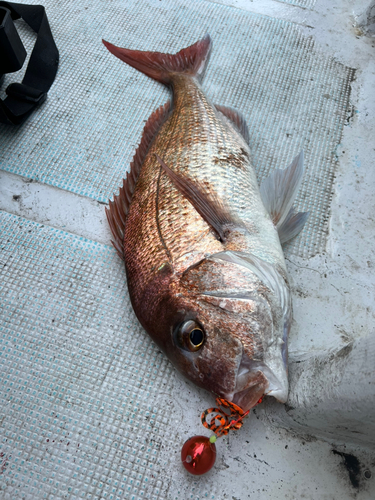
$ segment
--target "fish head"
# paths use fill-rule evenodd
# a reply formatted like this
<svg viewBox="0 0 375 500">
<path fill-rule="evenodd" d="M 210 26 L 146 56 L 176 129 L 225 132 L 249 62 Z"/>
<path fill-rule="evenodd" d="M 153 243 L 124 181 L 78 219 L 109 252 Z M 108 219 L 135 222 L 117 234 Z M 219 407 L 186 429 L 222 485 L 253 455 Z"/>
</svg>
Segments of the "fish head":
<svg viewBox="0 0 375 500">
<path fill-rule="evenodd" d="M 285 321 L 285 305 L 272 289 L 272 285 L 265 278 L 261 279 L 253 271 L 254 262 L 253 258 L 250 265 L 238 264 L 238 256 L 229 252 L 209 259 L 205 259 L 190 268 L 176 281 L 166 297 L 160 313 L 168 316 L 164 324 L 163 330 L 166 335 L 160 344 L 167 355 L 180 372 L 197 385 L 236 404 L 245 410 L 255 406 L 264 393 L 274 396 L 281 401 L 286 401 L 288 389 L 286 363 L 286 347 L 285 328 L 289 328 Z M 272 282 L 273 277 L 268 276 L 268 280 Z M 283 287 L 283 279 L 278 285 Z M 288 297 L 283 297 L 284 301 L 288 302 Z"/>
</svg>

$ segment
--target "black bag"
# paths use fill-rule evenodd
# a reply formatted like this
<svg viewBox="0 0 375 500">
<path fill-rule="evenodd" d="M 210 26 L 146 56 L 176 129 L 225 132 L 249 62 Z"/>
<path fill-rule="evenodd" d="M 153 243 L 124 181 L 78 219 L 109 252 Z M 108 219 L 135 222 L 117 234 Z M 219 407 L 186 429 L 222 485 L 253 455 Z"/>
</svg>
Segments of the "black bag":
<svg viewBox="0 0 375 500">
<path fill-rule="evenodd" d="M 59 60 L 59 53 L 53 38 L 45 11 L 44 6 L 27 5 L 0 1 L 0 83 L 4 74 L 18 71 L 22 66 L 26 57 L 25 49 L 14 25 L 13 20 L 21 18 L 37 33 L 37 39 L 30 58 L 22 83 L 11 83 L 6 90 L 7 97 L 4 101 L 0 100 L 0 122 L 15 125 L 22 123 L 37 106 L 46 100 L 47 94 L 56 76 Z"/>
</svg>

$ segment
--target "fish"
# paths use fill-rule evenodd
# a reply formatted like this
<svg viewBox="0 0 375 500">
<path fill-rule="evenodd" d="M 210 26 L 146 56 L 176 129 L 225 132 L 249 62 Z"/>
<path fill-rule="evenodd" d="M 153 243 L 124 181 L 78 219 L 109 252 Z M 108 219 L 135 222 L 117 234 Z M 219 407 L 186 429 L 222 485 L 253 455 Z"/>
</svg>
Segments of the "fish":
<svg viewBox="0 0 375 500">
<path fill-rule="evenodd" d="M 202 82 L 212 48 L 212 39 L 207 35 L 197 42 L 175 54 L 134 50 L 118 47 L 104 40 L 105 47 L 120 60 L 171 89 L 173 98 L 153 112 L 146 123 L 139 146 L 121 187 L 106 211 L 113 238 L 112 243 L 125 264 L 127 284 L 133 309 L 141 325 L 179 371 L 196 385 L 247 410 L 256 405 L 263 396 L 271 396 L 285 404 L 288 396 L 288 353 L 287 342 L 292 320 L 292 300 L 282 245 L 301 231 L 308 217 L 308 212 L 296 212 L 293 204 L 303 177 L 303 151 L 299 153 L 286 170 L 276 169 L 259 187 L 251 159 L 248 128 L 244 118 L 236 109 L 212 103 L 202 90 Z"/>
</svg>

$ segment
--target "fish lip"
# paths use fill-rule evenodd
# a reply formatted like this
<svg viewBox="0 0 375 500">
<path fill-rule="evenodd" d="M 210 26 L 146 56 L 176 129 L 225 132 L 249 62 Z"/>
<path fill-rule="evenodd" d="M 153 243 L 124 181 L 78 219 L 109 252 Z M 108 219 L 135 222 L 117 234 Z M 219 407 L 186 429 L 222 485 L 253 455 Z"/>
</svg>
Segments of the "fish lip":
<svg viewBox="0 0 375 500">
<path fill-rule="evenodd" d="M 237 371 L 236 386 L 229 398 L 232 402 L 239 406 L 245 411 L 249 410 L 257 404 L 263 395 L 272 395 L 281 402 L 285 402 L 285 395 L 282 381 L 276 376 L 267 364 L 262 361 L 252 359 L 243 351 L 242 357 Z"/>
<path fill-rule="evenodd" d="M 253 370 L 251 360 L 247 354 L 243 351 L 242 358 L 239 365 L 236 380 L 236 386 L 231 401 L 241 408 L 246 411 L 250 409 L 256 405 L 267 389 L 269 385 L 269 382 L 261 370 L 257 369 Z"/>
<path fill-rule="evenodd" d="M 236 392 L 232 397 L 231 401 L 238 406 L 244 411 L 248 411 L 257 405 L 260 401 L 268 387 L 268 382 L 260 370 L 257 374 L 259 382 L 248 388 L 242 391 Z"/>
</svg>

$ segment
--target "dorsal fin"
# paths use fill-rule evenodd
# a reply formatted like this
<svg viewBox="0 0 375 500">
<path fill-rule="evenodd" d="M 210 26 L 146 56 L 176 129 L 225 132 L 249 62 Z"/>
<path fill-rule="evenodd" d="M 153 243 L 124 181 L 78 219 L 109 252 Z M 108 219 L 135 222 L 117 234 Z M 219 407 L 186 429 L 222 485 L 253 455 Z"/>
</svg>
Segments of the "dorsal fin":
<svg viewBox="0 0 375 500">
<path fill-rule="evenodd" d="M 156 52 L 133 50 L 118 47 L 104 40 L 103 43 L 111 53 L 129 65 L 142 72 L 148 76 L 166 85 L 170 85 L 173 77 L 174 73 L 185 74 L 195 76 L 201 81 L 208 61 L 212 43 L 208 33 L 205 37 L 194 44 L 186 48 L 181 50 L 176 54 L 169 54 Z"/>
<path fill-rule="evenodd" d="M 242 114 L 233 108 L 219 105 L 215 105 L 215 108 L 233 123 L 238 131 L 239 131 L 246 141 L 249 145 L 249 133 L 246 121 Z"/>
<path fill-rule="evenodd" d="M 168 117 L 171 107 L 171 102 L 169 101 L 164 105 L 160 106 L 157 110 L 152 113 L 146 123 L 141 140 L 130 166 L 130 170 L 127 174 L 126 179 L 123 180 L 123 185 L 119 191 L 119 195 L 114 195 L 114 202 L 109 201 L 109 209 L 106 208 L 106 213 L 113 237 L 112 243 L 121 258 L 124 259 L 123 249 L 124 227 L 125 229 L 126 218 L 135 188 L 141 169 L 143 163 L 150 146 L 160 128 Z"/>
</svg>

